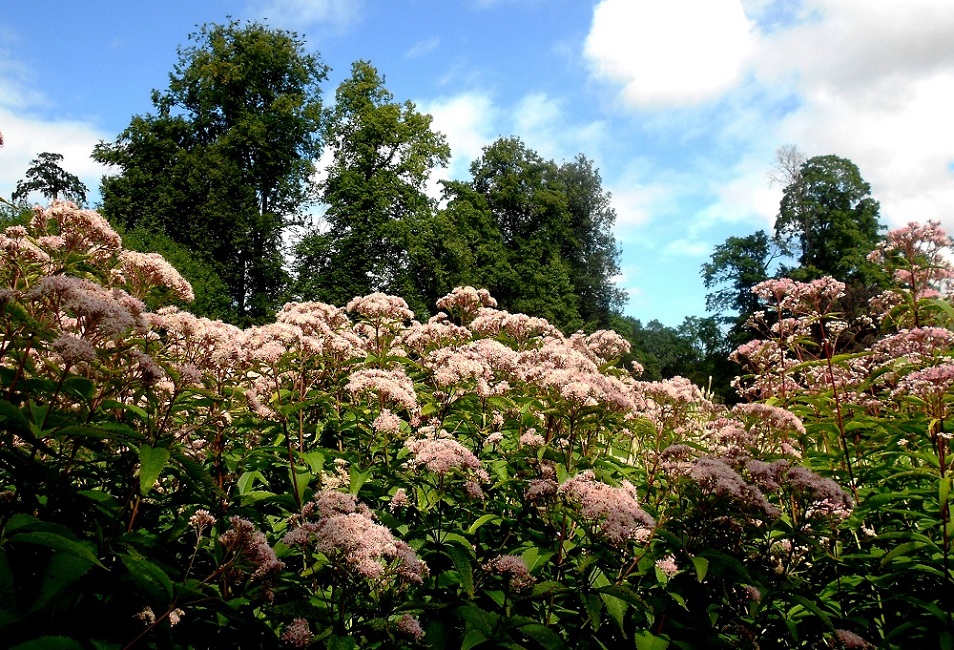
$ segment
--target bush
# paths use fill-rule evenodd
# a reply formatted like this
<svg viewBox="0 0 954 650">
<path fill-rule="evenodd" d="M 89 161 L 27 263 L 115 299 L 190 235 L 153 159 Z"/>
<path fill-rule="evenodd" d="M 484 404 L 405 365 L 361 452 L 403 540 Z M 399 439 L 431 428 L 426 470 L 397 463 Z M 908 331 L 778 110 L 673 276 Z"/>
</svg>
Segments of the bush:
<svg viewBox="0 0 954 650">
<path fill-rule="evenodd" d="M 565 335 L 542 319 L 501 311 L 487 292 L 461 287 L 438 302 L 438 316 L 418 324 L 402 299 L 378 294 L 356 298 L 343 308 L 317 303 L 287 303 L 272 323 L 243 330 L 162 304 L 189 299 L 191 288 L 160 256 L 131 253 L 97 213 L 57 202 L 1 234 L 0 291 L 0 633 L 11 648 L 272 647 L 596 648 L 865 647 L 857 629 L 885 648 L 916 638 L 950 640 L 949 475 L 944 424 L 950 384 L 943 382 L 951 335 L 943 328 L 897 343 L 918 349 L 894 365 L 886 347 L 844 359 L 835 353 L 831 311 L 802 315 L 788 303 L 776 305 L 783 319 L 808 317 L 794 338 L 778 329 L 752 359 L 769 359 L 745 386 L 764 401 L 725 408 L 684 379 L 643 383 L 615 365 L 629 345 L 613 332 Z M 852 384 L 842 375 L 864 363 L 869 372 Z M 920 317 L 951 310 L 917 303 Z M 815 360 L 789 355 L 808 349 L 824 352 Z"/>
</svg>

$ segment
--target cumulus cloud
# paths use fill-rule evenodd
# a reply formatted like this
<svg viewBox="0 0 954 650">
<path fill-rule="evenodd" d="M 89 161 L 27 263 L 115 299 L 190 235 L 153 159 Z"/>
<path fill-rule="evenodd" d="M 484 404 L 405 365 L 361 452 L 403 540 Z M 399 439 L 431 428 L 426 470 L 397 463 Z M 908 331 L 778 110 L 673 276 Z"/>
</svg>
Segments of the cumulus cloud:
<svg viewBox="0 0 954 650">
<path fill-rule="evenodd" d="M 107 172 L 107 168 L 93 161 L 90 156 L 96 143 L 110 137 L 88 123 L 79 121 L 47 120 L 18 112 L 11 111 L 0 105 L 0 130 L 3 134 L 4 145 L 0 153 L 0 195 L 8 199 L 15 189 L 17 181 L 24 178 L 31 161 L 40 153 L 49 152 L 64 155 L 60 165 L 67 171 L 77 176 L 90 190 L 90 195 L 96 195 L 100 179 Z"/>
<path fill-rule="evenodd" d="M 954 230 L 954 175 L 952 171 L 954 127 L 949 111 L 954 100 L 954 17 L 949 0 L 913 0 L 901 3 L 890 0 L 738 0 L 659 2 L 644 0 L 603 0 L 596 6 L 584 53 L 594 77 L 618 85 L 623 99 L 648 124 L 660 123 L 670 133 L 700 139 L 700 127 L 710 133 L 708 154 L 721 156 L 722 168 L 700 168 L 696 191 L 708 192 L 707 206 L 697 216 L 704 227 L 743 222 L 759 227 L 771 227 L 780 197 L 780 188 L 768 188 L 764 177 L 775 149 L 783 143 L 794 143 L 807 155 L 837 154 L 855 161 L 882 206 L 882 217 L 891 227 L 912 220 L 940 219 L 949 230 Z"/>
<path fill-rule="evenodd" d="M 481 155 L 483 147 L 489 144 L 497 136 L 494 131 L 498 112 L 490 96 L 476 92 L 466 92 L 460 94 L 417 104 L 420 111 L 433 116 L 432 129 L 445 135 L 451 150 L 452 157 L 448 169 L 442 170 L 444 178 L 459 179 L 467 177 L 470 162 Z"/>
<path fill-rule="evenodd" d="M 717 97 L 738 83 L 753 45 L 753 24 L 746 16 L 740 0 L 603 0 L 595 7 L 592 25 L 584 47 L 584 54 L 596 78 L 621 85 L 623 100 L 635 107 L 653 107 L 694 104 Z"/>
</svg>

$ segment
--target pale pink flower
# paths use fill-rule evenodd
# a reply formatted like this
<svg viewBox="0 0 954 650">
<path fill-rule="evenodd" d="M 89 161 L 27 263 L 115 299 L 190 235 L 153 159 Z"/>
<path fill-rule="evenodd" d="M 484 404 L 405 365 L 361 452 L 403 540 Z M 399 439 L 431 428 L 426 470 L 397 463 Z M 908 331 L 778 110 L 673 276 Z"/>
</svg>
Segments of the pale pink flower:
<svg viewBox="0 0 954 650">
<path fill-rule="evenodd" d="M 419 621 L 411 615 L 405 614 L 397 621 L 396 628 L 398 632 L 410 638 L 415 642 L 419 642 L 423 639 L 424 633 Z"/>
<path fill-rule="evenodd" d="M 379 397 L 392 402 L 412 413 L 417 411 L 417 398 L 413 383 L 403 370 L 360 369 L 352 373 L 345 388 L 350 393 L 355 396 L 365 393 L 373 393 Z"/>
<path fill-rule="evenodd" d="M 514 555 L 501 555 L 483 565 L 484 570 L 490 572 L 495 573 L 505 578 L 510 588 L 516 591 L 520 591 L 532 586 L 536 582 L 535 578 L 531 575 L 525 562 L 520 556 Z"/>
<path fill-rule="evenodd" d="M 616 488 L 595 480 L 592 471 L 586 471 L 569 479 L 559 487 L 559 492 L 571 503 L 578 504 L 583 518 L 598 524 L 600 532 L 611 545 L 620 546 L 631 540 L 644 541 L 648 538 L 656 523 L 651 516 L 641 509 L 630 486 Z"/>
<path fill-rule="evenodd" d="M 873 650 L 875 646 L 857 634 L 847 630 L 841 629 L 836 629 L 834 633 L 836 641 L 846 650 Z"/>
<path fill-rule="evenodd" d="M 141 298 L 147 295 L 150 289 L 157 286 L 167 287 L 180 301 L 191 302 L 195 299 L 191 285 L 181 276 L 177 270 L 160 255 L 156 253 L 144 253 L 126 250 L 120 253 L 119 259 L 121 271 L 126 282 L 133 294 Z"/>
<path fill-rule="evenodd" d="M 399 433 L 402 422 L 400 418 L 388 409 L 383 409 L 375 419 L 372 426 L 376 433 L 388 435 L 394 435 Z"/>
<path fill-rule="evenodd" d="M 190 526 L 195 530 L 197 535 L 201 535 L 205 528 L 212 526 L 216 523 L 216 518 L 208 511 L 204 509 L 199 509 L 190 517 L 189 522 Z"/>
<path fill-rule="evenodd" d="M 95 345 L 84 339 L 64 333 L 51 344 L 52 349 L 60 355 L 65 363 L 72 365 L 79 363 L 96 361 L 97 355 Z"/>
<path fill-rule="evenodd" d="M 670 578 L 680 571 L 675 560 L 675 555 L 670 554 L 665 557 L 656 561 L 655 566 L 665 575 Z"/>
<path fill-rule="evenodd" d="M 404 488 L 398 488 L 398 489 L 391 498 L 389 505 L 389 509 L 392 513 L 401 508 L 407 507 L 409 505 L 410 501 Z"/>
<path fill-rule="evenodd" d="M 356 312 L 370 321 L 377 321 L 381 320 L 402 322 L 412 319 L 414 315 L 404 299 L 378 292 L 366 296 L 353 298 L 346 306 L 346 312 Z"/>
<path fill-rule="evenodd" d="M 435 437 L 409 438 L 405 444 L 412 454 L 411 466 L 424 466 L 427 470 L 439 475 L 443 476 L 452 471 L 480 472 L 482 468 L 478 459 L 471 451 L 455 440 L 449 438 Z"/>
<path fill-rule="evenodd" d="M 541 435 L 537 433 L 535 429 L 531 428 L 520 436 L 519 441 L 520 447 L 537 448 L 544 446 L 546 442 L 545 438 Z"/>
<path fill-rule="evenodd" d="M 281 636 L 283 642 L 295 648 L 305 648 L 311 643 L 313 636 L 308 621 L 303 618 L 295 618 L 285 629 Z"/>
</svg>

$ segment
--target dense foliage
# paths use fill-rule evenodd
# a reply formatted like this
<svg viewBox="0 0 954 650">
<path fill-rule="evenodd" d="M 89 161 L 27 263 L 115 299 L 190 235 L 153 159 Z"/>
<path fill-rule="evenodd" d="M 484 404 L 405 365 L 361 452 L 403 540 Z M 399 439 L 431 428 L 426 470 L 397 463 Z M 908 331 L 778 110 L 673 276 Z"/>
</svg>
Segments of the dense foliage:
<svg viewBox="0 0 954 650">
<path fill-rule="evenodd" d="M 323 114 L 319 86 L 327 71 L 316 56 L 305 53 L 297 34 L 254 24 L 206 25 L 191 37 L 194 44 L 182 50 L 166 92 L 153 92 L 154 115 L 136 116 L 113 143 L 99 143 L 93 158 L 117 169 L 115 174 L 102 179 L 103 215 L 125 228 L 145 227 L 185 246 L 209 263 L 227 286 L 232 303 L 230 320 L 244 324 L 268 318 L 278 308 L 290 278 L 284 266 L 282 235 L 290 224 L 301 222 L 301 209 L 310 199 L 314 160 L 321 154 Z"/>
<path fill-rule="evenodd" d="M 839 282 L 773 281 L 757 286 L 767 337 L 736 352 L 753 372 L 739 386 L 754 401 L 728 409 L 685 380 L 642 382 L 612 363 L 629 351 L 626 341 L 609 331 L 566 336 L 545 320 L 499 310 L 488 292 L 460 287 L 439 300 L 437 316 L 418 324 L 402 299 L 377 293 L 353 299 L 343 308 L 315 302 L 288 303 L 271 323 L 242 329 L 161 304 L 189 299 L 193 290 L 161 257 L 129 251 L 99 214 L 57 201 L 0 235 L 0 631 L 9 648 L 252 647 L 616 648 L 783 647 L 897 648 L 951 643 L 950 477 L 947 423 L 952 384 L 950 304 L 936 293 L 951 272 L 943 256 L 951 245 L 934 224 L 895 232 L 870 258 L 894 273 L 896 288 L 880 298 L 883 337 L 863 354 L 839 355 L 840 338 L 854 326 L 838 319 Z"/>
</svg>

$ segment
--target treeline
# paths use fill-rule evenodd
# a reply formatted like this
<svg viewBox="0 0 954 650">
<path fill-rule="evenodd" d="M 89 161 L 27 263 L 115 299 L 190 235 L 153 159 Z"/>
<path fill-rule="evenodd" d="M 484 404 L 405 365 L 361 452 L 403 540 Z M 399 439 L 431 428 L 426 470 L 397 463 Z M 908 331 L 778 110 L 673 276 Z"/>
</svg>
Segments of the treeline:
<svg viewBox="0 0 954 650">
<path fill-rule="evenodd" d="M 122 231 L 126 247 L 163 254 L 196 288 L 192 312 L 242 326 L 268 321 L 286 300 L 315 300 L 343 306 L 352 297 L 379 291 L 404 297 L 421 321 L 432 314 L 437 300 L 458 285 L 487 287 L 503 309 L 544 317 L 565 331 L 613 327 L 634 346 L 624 363 L 639 362 L 650 381 L 682 374 L 725 400 L 734 399 L 729 383 L 738 369 L 725 360 L 731 350 L 750 338 L 746 322 L 759 305 L 750 288 L 769 278 L 785 276 L 805 281 L 828 274 L 849 284 L 849 307 L 857 316 L 886 280 L 865 258 L 879 240 L 878 205 L 854 163 L 836 156 L 805 157 L 793 147 L 781 148 L 773 178 L 785 187 L 774 231 L 726 239 L 702 268 L 710 317 L 689 316 L 678 328 L 622 316 L 626 295 L 612 280 L 619 274 L 620 249 L 612 233 L 616 215 L 597 169 L 584 154 L 560 163 L 543 158 L 516 137 L 503 137 L 486 146 L 465 180 L 441 180 L 439 200 L 427 185 L 451 157 L 446 139 L 411 101 L 398 102 L 373 64 L 358 60 L 327 106 L 321 89 L 329 71 L 317 55 L 306 53 L 299 35 L 257 23 L 203 26 L 180 52 L 166 90 L 152 92 L 153 113 L 135 116 L 115 140 L 96 145 L 92 158 L 116 170 L 102 179 L 100 212 Z M 59 154 L 41 153 L 12 197 L 23 205 L 31 192 L 83 202 L 88 188 L 58 166 Z"/>
<path fill-rule="evenodd" d="M 619 271 L 619 250 L 612 233 L 615 216 L 595 166 L 585 156 L 560 164 L 543 158 L 514 137 L 497 139 L 471 164 L 469 180 L 443 181 L 440 202 L 427 191 L 429 181 L 452 155 L 445 138 L 412 102 L 396 100 L 370 62 L 357 61 L 327 107 L 320 89 L 328 70 L 296 35 L 257 24 L 205 26 L 181 52 L 167 91 L 153 93 L 154 113 L 135 117 L 114 142 L 97 145 L 93 158 L 117 170 L 102 182 L 102 213 L 147 246 L 161 248 L 163 238 L 194 253 L 209 270 L 198 279 L 219 278 L 222 285 L 199 284 L 202 314 L 244 325 L 267 321 L 286 300 L 316 300 L 342 305 L 353 297 L 379 291 L 403 296 L 422 320 L 434 310 L 435 301 L 459 284 L 487 287 L 507 309 L 541 315 L 566 330 L 606 326 L 626 297 L 611 281 Z M 307 210 L 317 206 L 323 213 L 309 219 Z M 317 160 L 330 161 L 324 169 L 316 167 Z"/>
</svg>

